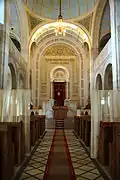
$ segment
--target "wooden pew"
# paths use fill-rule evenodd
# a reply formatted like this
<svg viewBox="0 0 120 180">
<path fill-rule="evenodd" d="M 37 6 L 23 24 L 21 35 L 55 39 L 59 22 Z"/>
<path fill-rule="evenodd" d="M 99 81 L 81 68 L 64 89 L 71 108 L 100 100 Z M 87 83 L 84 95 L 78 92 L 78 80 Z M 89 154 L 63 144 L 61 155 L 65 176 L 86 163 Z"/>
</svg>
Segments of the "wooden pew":
<svg viewBox="0 0 120 180">
<path fill-rule="evenodd" d="M 22 120 L 21 122 L 4 122 L 0 123 L 0 125 L 5 124 L 9 126 L 10 128 L 11 126 L 12 140 L 13 144 L 14 142 L 15 156 L 15 165 L 19 165 L 21 162 L 23 158 L 24 154 L 24 134 L 21 133 L 24 133 L 24 128 Z"/>
<path fill-rule="evenodd" d="M 39 121 L 38 117 L 36 117 L 35 122 L 35 140 L 36 142 L 39 138 Z"/>
<path fill-rule="evenodd" d="M 19 162 L 23 162 L 23 161 L 25 157 L 25 135 L 24 124 L 22 120 L 21 123 L 21 156 L 20 160 L 22 160 Z"/>
<path fill-rule="evenodd" d="M 13 122 L 9 124 L 12 126 L 12 140 L 14 144 L 15 152 L 15 164 L 18 165 L 21 163 L 22 157 L 20 157 L 24 155 L 20 153 L 24 153 L 22 152 L 21 151 L 21 147 L 24 146 L 24 142 L 22 142 L 21 137 L 22 133 L 21 135 L 21 122 Z"/>
<path fill-rule="evenodd" d="M 80 117 L 78 116 L 74 116 L 74 131 L 77 136 L 79 136 L 80 130 Z"/>
<path fill-rule="evenodd" d="M 31 146 L 34 146 L 36 141 L 41 137 L 39 136 L 42 136 L 45 130 L 45 116 L 43 115 L 32 115 L 30 118 L 30 132 Z"/>
<path fill-rule="evenodd" d="M 77 116 L 74 116 L 74 132 L 76 132 L 76 120 Z"/>
<path fill-rule="evenodd" d="M 86 122 L 85 127 L 85 142 L 86 146 L 90 146 L 91 134 L 91 116 L 87 115 L 84 116 L 85 120 L 85 124 Z"/>
<path fill-rule="evenodd" d="M 46 116 L 42 115 L 40 117 L 40 136 L 42 136 L 44 134 L 45 130 L 45 117 Z"/>
<path fill-rule="evenodd" d="M 30 117 L 30 138 L 31 146 L 34 146 L 36 141 L 36 137 L 35 126 L 35 120 L 36 116 L 32 115 Z"/>
<path fill-rule="evenodd" d="M 75 116 L 74 119 L 74 130 L 77 136 L 78 136 L 84 141 L 86 146 L 90 146 L 91 132 L 91 116 L 89 115 L 82 115 L 78 116 Z"/>
<path fill-rule="evenodd" d="M 82 140 L 85 141 L 85 129 L 86 123 L 84 117 L 84 115 L 82 115 Z"/>
<path fill-rule="evenodd" d="M 82 115 L 78 118 L 80 119 L 79 128 L 79 135 L 82 140 Z"/>
<path fill-rule="evenodd" d="M 113 124 L 115 123 L 111 122 L 107 122 L 101 121 L 100 124 L 100 134 L 99 138 L 98 151 L 98 158 L 100 163 L 105 166 L 109 166 L 109 143 L 112 143 L 113 139 Z"/>
<path fill-rule="evenodd" d="M 81 119 L 80 126 L 81 131 L 80 135 L 84 142 L 85 142 L 86 146 L 90 146 L 91 131 L 91 116 L 87 115 L 81 115 Z"/>
<path fill-rule="evenodd" d="M 14 173 L 14 166 L 15 162 L 14 161 L 15 153 L 14 144 L 12 138 L 12 126 L 8 126 L 10 125 L 6 123 L 0 123 L 0 180 L 10 180 L 12 177 Z"/>
<path fill-rule="evenodd" d="M 120 179 L 120 122 L 114 122 L 113 129 L 113 143 L 112 141 L 109 145 L 109 156 L 110 154 L 109 161 L 109 170 L 111 175 L 113 179 L 118 180 Z"/>
</svg>

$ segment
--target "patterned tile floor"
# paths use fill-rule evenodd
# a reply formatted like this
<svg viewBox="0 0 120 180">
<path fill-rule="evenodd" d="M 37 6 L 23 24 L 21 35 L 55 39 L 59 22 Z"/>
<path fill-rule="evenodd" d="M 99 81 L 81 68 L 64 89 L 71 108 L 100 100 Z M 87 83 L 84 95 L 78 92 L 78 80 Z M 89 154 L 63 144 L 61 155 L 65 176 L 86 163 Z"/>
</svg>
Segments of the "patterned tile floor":
<svg viewBox="0 0 120 180">
<path fill-rule="evenodd" d="M 104 180 L 104 179 L 100 174 L 100 173 L 96 167 L 93 162 L 88 155 L 85 150 L 82 146 L 79 141 L 74 135 L 72 131 L 68 130 L 65 131 L 65 132 L 68 143 L 69 150 L 71 155 L 71 158 L 75 173 L 76 177 L 76 180 Z"/>
<path fill-rule="evenodd" d="M 102 178 L 99 172 L 95 166 L 93 162 L 89 157 L 85 150 L 84 149 L 81 145 L 78 139 L 76 138 L 71 130 L 66 130 L 65 133 L 67 138 L 69 149 L 71 156 L 71 158 L 76 176 L 76 180 L 104 180 L 104 178 Z M 27 167 L 24 170 L 19 180 L 43 180 L 43 178 L 45 170 L 48 157 L 50 148 L 52 143 L 52 139 L 54 132 L 54 130 L 48 130 L 44 137 L 42 141 L 31 158 L 29 162 Z"/>
<path fill-rule="evenodd" d="M 43 139 L 37 148 L 35 152 L 31 158 L 29 162 L 27 167 L 26 167 L 19 180 L 42 180 L 44 175 L 45 170 L 48 157 L 50 148 L 51 146 L 53 136 L 54 132 L 53 130 L 48 130 Z"/>
</svg>

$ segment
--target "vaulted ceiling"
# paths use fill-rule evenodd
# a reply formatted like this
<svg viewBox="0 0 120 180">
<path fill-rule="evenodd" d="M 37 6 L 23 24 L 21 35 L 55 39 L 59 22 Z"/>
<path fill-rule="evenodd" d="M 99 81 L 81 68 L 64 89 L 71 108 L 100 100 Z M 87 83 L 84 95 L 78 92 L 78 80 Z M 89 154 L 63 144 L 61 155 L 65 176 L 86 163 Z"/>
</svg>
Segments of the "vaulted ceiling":
<svg viewBox="0 0 120 180">
<path fill-rule="evenodd" d="M 62 13 L 63 19 L 72 19 L 79 18 L 77 17 L 83 16 L 93 11 L 96 4 L 98 0 L 62 0 Z M 53 19 L 53 20 L 57 18 L 59 13 L 59 0 L 23 0 L 26 5 L 27 9 L 32 12 L 32 13 L 41 17 L 49 19 Z"/>
</svg>

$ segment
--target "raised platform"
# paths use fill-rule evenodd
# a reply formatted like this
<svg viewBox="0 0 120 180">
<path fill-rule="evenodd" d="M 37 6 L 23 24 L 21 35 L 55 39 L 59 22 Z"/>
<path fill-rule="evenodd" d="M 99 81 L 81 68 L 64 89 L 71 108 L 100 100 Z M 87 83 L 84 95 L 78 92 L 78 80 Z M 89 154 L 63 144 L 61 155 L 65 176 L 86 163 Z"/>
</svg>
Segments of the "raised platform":
<svg viewBox="0 0 120 180">
<path fill-rule="evenodd" d="M 53 106 L 54 115 L 54 119 L 57 120 L 63 120 L 67 118 L 68 107 L 66 106 Z"/>
</svg>

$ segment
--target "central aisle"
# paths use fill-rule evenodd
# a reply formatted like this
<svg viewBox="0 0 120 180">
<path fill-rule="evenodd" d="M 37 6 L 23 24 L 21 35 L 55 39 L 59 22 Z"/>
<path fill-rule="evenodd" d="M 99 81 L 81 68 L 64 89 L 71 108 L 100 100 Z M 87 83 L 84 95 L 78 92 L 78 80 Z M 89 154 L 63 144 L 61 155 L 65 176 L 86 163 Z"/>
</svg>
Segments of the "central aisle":
<svg viewBox="0 0 120 180">
<path fill-rule="evenodd" d="M 100 173 L 82 146 L 77 138 L 76 138 L 71 130 L 65 130 L 65 132 L 62 130 L 58 130 L 56 131 L 52 130 L 48 130 L 34 153 L 31 158 L 28 164 L 21 176 L 19 180 L 75 180 L 73 179 L 80 180 L 104 180 Z"/>
<path fill-rule="evenodd" d="M 44 180 L 72 180 L 76 179 L 75 176 L 70 156 L 67 142 L 66 137 L 64 131 L 65 130 L 55 130 L 51 147 L 48 159 L 46 170 L 44 178 Z"/>
</svg>

